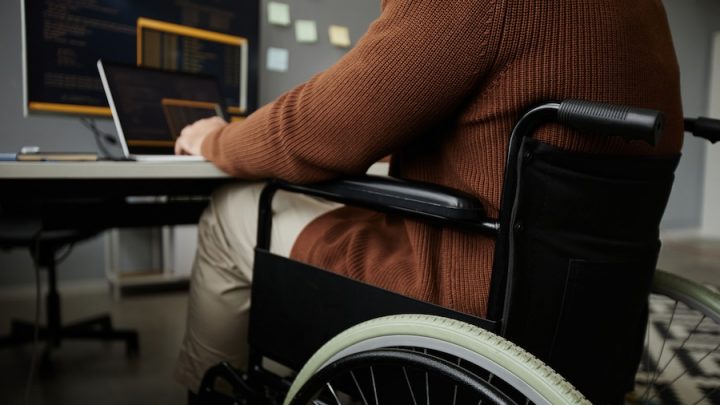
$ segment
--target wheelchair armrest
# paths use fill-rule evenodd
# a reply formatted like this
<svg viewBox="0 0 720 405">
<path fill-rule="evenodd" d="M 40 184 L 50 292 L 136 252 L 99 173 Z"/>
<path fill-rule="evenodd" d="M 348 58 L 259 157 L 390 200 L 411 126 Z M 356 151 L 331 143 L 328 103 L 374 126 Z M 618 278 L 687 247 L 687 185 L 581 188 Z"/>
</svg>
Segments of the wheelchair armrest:
<svg viewBox="0 0 720 405">
<path fill-rule="evenodd" d="M 433 222 L 451 223 L 462 227 L 479 228 L 494 232 L 497 226 L 494 220 L 487 219 L 483 205 L 478 198 L 454 189 L 433 184 L 407 181 L 394 178 L 368 175 L 318 183 L 302 185 L 280 182 L 274 183 L 277 188 L 324 198 L 333 201 L 345 204 L 364 207 L 390 213 L 416 217 Z"/>
</svg>

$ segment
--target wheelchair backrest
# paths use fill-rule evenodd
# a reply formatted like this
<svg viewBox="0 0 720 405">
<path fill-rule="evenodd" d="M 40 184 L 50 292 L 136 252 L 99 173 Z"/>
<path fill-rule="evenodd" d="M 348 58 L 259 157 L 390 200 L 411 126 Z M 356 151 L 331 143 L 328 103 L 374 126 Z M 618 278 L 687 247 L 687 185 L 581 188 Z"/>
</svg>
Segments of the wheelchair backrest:
<svg viewBox="0 0 720 405">
<path fill-rule="evenodd" d="M 635 375 L 638 354 L 645 326 L 646 302 L 659 252 L 659 224 L 668 200 L 679 158 L 651 158 L 604 156 L 567 152 L 528 138 L 523 141 L 518 160 L 517 189 L 510 222 L 508 274 L 510 281 L 503 329 L 505 336 L 545 361 L 575 385 L 595 403 L 606 403 L 623 392 L 612 393 L 610 387 L 625 387 L 624 381 Z"/>
</svg>

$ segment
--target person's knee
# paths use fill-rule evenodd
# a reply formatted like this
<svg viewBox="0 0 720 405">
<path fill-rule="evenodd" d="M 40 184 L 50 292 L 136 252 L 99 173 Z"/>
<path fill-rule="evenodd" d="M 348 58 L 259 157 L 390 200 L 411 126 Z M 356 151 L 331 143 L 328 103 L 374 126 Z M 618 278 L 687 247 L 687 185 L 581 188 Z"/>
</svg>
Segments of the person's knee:
<svg viewBox="0 0 720 405">
<path fill-rule="evenodd" d="M 258 182 L 253 183 L 241 182 L 229 184 L 221 187 L 214 191 L 211 197 L 211 207 L 217 217 L 221 219 L 232 219 L 238 216 L 239 213 L 250 211 L 255 212 L 259 201 L 260 195 L 266 183 Z"/>
</svg>

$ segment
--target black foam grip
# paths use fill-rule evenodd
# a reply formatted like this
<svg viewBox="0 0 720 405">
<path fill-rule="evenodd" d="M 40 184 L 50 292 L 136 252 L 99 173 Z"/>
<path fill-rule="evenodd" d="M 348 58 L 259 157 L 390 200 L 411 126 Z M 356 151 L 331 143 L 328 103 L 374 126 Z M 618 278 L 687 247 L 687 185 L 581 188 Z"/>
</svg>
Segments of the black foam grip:
<svg viewBox="0 0 720 405">
<path fill-rule="evenodd" d="M 695 119 L 685 119 L 685 130 L 692 133 L 694 135 L 708 140 L 713 143 L 720 141 L 720 120 L 702 117 Z"/>
<path fill-rule="evenodd" d="M 598 135 L 617 136 L 632 140 L 641 140 L 653 146 L 658 143 L 662 135 L 664 125 L 664 115 L 659 111 L 648 109 L 615 105 L 579 100 L 567 100 L 560 103 L 558 114 L 558 121 L 574 128 L 581 132 L 585 132 Z"/>
</svg>

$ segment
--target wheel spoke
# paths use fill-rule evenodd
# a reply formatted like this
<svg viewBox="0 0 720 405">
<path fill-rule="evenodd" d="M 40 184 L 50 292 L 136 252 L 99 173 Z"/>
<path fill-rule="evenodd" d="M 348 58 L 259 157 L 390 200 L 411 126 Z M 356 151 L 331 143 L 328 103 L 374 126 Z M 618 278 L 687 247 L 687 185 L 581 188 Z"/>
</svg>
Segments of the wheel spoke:
<svg viewBox="0 0 720 405">
<path fill-rule="evenodd" d="M 710 391 L 705 393 L 699 400 L 692 404 L 695 405 L 696 405 L 703 401 L 703 400 L 707 398 L 711 398 L 713 395 L 720 387 L 716 386 L 711 390 Z"/>
<path fill-rule="evenodd" d="M 426 397 L 426 404 L 429 405 L 430 405 L 430 400 L 429 381 L 429 376 L 427 370 L 425 373 L 425 379 Z"/>
<path fill-rule="evenodd" d="M 407 382 L 408 388 L 410 392 L 412 400 L 414 405 L 418 405 L 410 382 L 409 377 L 407 373 L 406 367 L 402 367 L 406 382 Z"/>
<path fill-rule="evenodd" d="M 457 384 L 454 384 L 453 399 L 452 405 L 456 405 L 457 399 L 458 388 Z M 460 366 L 461 362 L 461 357 L 460 359 L 458 356 L 456 365 Z"/>
<path fill-rule="evenodd" d="M 646 386 L 644 391 L 641 396 L 641 400 L 645 398 L 651 386 L 650 381 L 650 376 L 651 364 L 652 358 L 650 349 L 651 345 L 651 341 L 650 338 L 651 332 L 650 328 L 646 328 L 645 337 L 645 349 L 643 355 L 645 364 L 646 378 Z M 648 314 L 648 319 L 650 319 L 650 314 Z"/>
<path fill-rule="evenodd" d="M 360 395 L 363 401 L 364 405 L 368 405 L 368 403 L 364 394 L 361 388 L 353 371 L 350 371 L 351 376 Z"/>
<path fill-rule="evenodd" d="M 372 384 L 374 394 L 375 402 L 376 405 L 380 405 L 379 404 L 377 389 L 374 372 L 372 366 L 369 367 L 370 371 Z"/>
<path fill-rule="evenodd" d="M 699 322 L 695 326 L 686 337 L 678 348 L 677 347 L 669 360 L 668 360 L 659 372 L 660 375 L 666 370 L 670 363 L 674 360 L 677 355 L 677 351 L 684 349 L 684 348 L 691 337 L 698 329 L 700 325 L 704 320 L 705 316 L 703 315 Z"/>
<path fill-rule="evenodd" d="M 342 404 L 339 399 L 330 383 L 329 382 L 325 384 L 328 390 L 331 394 L 332 396 L 335 400 L 337 404 L 338 405 L 342 405 Z"/>
<path fill-rule="evenodd" d="M 645 348 L 638 363 L 641 367 L 636 374 L 637 394 L 632 400 L 642 404 L 678 401 L 689 404 L 700 404 L 712 402 L 720 390 L 720 386 L 713 380 L 715 376 L 712 370 L 720 352 L 720 296 L 713 289 L 677 276 L 658 271 L 655 275 L 647 307 L 648 325 L 644 340 Z"/>
<path fill-rule="evenodd" d="M 657 391 L 650 399 L 651 400 L 655 398 L 666 389 L 671 386 L 681 378 L 689 372 L 687 368 L 670 382 L 664 386 L 661 390 Z M 703 355 L 696 363 L 696 365 L 700 364 L 703 361 L 710 355 L 715 352 L 720 348 L 720 342 L 714 348 Z"/>
<path fill-rule="evenodd" d="M 684 348 L 689 340 L 698 329 L 700 325 L 705 319 L 705 315 L 703 315 L 700 320 L 688 334 L 683 341 L 680 346 L 675 349 L 670 357 L 662 367 L 657 367 L 655 377 L 650 385 L 651 387 L 655 385 L 660 375 L 662 375 L 676 357 L 678 352 Z M 669 383 L 665 385 L 665 387 L 648 398 L 649 401 L 655 398 L 662 392 L 676 382 L 689 371 L 686 369 L 681 374 L 677 376 Z M 698 364 L 718 348 L 717 347 L 706 354 L 697 362 Z M 660 360 L 658 357 L 657 365 L 659 366 Z M 670 329 L 670 325 L 668 325 L 668 334 Z M 666 340 L 663 341 L 663 347 Z"/>
<path fill-rule="evenodd" d="M 671 314 L 664 333 L 665 337 L 662 341 L 661 347 L 656 360 L 655 361 L 656 366 L 647 385 L 646 389 L 641 398 L 641 402 L 648 401 L 651 394 L 652 388 L 656 383 L 659 376 L 662 372 L 659 366 L 664 350 L 671 327 L 676 314 L 679 302 L 675 300 Z M 648 351 L 651 349 L 648 345 Z M 648 327 L 648 333 L 650 332 Z"/>
</svg>

